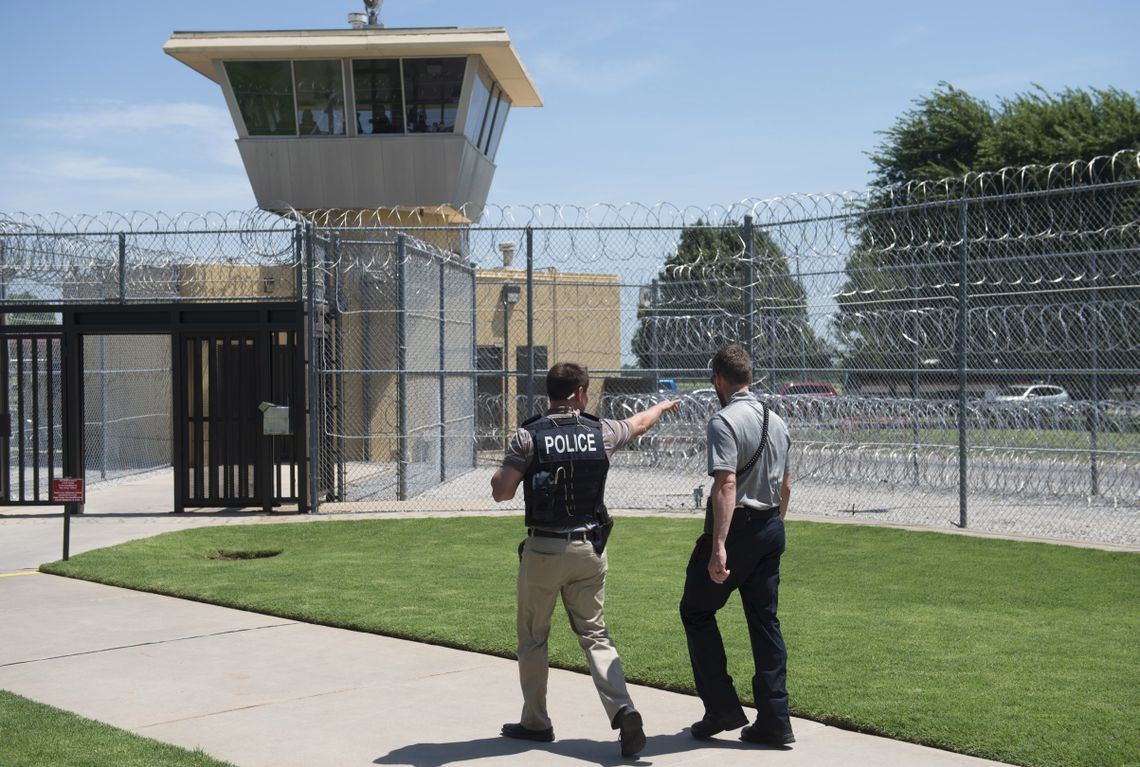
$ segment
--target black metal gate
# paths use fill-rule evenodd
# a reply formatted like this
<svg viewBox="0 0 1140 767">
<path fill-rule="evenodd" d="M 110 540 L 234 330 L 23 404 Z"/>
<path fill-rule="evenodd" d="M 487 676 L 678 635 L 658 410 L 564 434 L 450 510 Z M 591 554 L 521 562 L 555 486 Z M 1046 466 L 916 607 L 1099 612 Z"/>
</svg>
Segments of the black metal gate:
<svg viewBox="0 0 1140 767">
<path fill-rule="evenodd" d="M 299 330 L 258 330 L 239 331 L 183 332 L 178 335 L 176 356 L 177 428 L 175 511 L 196 507 L 259 507 L 270 512 L 275 504 L 297 503 L 301 511 L 307 510 L 304 431 L 303 360 Z M 288 434 L 267 434 L 265 426 L 268 408 L 288 408 Z"/>
<path fill-rule="evenodd" d="M 0 502 L 4 505 L 47 505 L 56 503 L 51 496 L 53 479 L 64 477 L 63 462 L 64 429 L 62 383 L 62 333 L 6 334 L 0 354 L 0 388 L 3 392 L 0 415 Z"/>
</svg>

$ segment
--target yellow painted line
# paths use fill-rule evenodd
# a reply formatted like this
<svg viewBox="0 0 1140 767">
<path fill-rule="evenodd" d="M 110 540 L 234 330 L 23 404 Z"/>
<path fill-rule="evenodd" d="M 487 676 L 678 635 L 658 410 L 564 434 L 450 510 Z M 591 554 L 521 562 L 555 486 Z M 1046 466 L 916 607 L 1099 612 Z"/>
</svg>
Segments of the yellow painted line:
<svg viewBox="0 0 1140 767">
<path fill-rule="evenodd" d="M 6 573 L 0 573 L 0 578 L 7 577 L 13 577 L 18 576 L 39 574 L 39 571 L 35 570 L 28 570 L 26 571 L 22 571 Z"/>
</svg>

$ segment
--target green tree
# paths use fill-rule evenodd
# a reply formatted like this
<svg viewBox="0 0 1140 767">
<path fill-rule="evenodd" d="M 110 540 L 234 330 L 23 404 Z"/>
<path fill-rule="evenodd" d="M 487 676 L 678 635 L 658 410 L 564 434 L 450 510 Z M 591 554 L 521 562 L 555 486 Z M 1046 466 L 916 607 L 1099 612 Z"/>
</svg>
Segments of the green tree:
<svg viewBox="0 0 1140 767">
<path fill-rule="evenodd" d="M 1123 163 L 1114 153 L 1140 147 L 1140 104 L 1136 95 L 1114 89 L 1086 91 L 1072 88 L 1053 95 L 1040 89 L 1000 101 L 995 109 L 944 82 L 899 118 L 870 155 L 879 187 L 853 218 L 855 246 L 847 262 L 847 281 L 839 295 L 835 331 L 848 369 L 899 370 L 895 378 L 909 383 L 914 367 L 953 367 L 960 255 L 967 253 L 970 316 L 967 337 L 970 368 L 1011 370 L 1138 367 L 1138 331 L 1131 320 L 1140 299 L 1134 280 L 1137 247 L 1138 177 L 1134 153 Z M 1059 376 L 1079 395 L 1089 395 L 1089 375 Z M 891 381 L 891 374 L 868 372 L 865 377 Z M 1109 359 L 1094 348 L 1113 342 Z M 1049 354 L 1063 347 L 1069 353 Z"/>
<path fill-rule="evenodd" d="M 875 167 L 874 181 L 876 185 L 886 186 L 913 181 L 936 181 L 979 169 L 979 157 L 983 142 L 994 130 L 994 116 L 989 106 L 946 83 L 941 83 L 930 95 L 916 100 L 915 106 L 904 113 L 890 129 L 880 132 L 885 138 L 869 156 Z"/>
<path fill-rule="evenodd" d="M 639 310 L 639 324 L 631 345 L 642 369 L 660 369 L 680 377 L 702 375 L 714 350 L 725 343 L 740 343 L 751 350 L 757 369 L 830 368 L 832 351 L 810 326 L 805 290 L 789 272 L 787 256 L 765 231 L 752 229 L 751 264 L 747 256 L 744 228 L 739 223 L 716 228 L 700 221 L 682 230 L 676 250 L 668 256 L 651 292 Z"/>
</svg>

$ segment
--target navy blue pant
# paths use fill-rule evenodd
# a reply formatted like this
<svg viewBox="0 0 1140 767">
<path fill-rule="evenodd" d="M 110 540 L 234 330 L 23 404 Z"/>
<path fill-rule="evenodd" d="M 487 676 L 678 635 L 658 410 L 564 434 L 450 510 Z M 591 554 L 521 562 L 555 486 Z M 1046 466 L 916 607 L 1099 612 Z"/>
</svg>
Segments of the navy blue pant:
<svg viewBox="0 0 1140 767">
<path fill-rule="evenodd" d="M 782 734 L 791 732 L 786 685 L 787 654 L 777 615 L 780 558 L 785 548 L 784 524 L 778 513 L 748 513 L 737 509 L 726 541 L 727 563 L 730 575 L 724 584 L 713 583 L 707 569 L 712 547 L 712 536 L 704 533 L 698 540 L 689 561 L 680 612 L 686 635 L 696 688 L 705 706 L 706 717 L 719 722 L 726 730 L 741 726 L 747 721 L 728 670 L 723 641 L 716 619 L 716 612 L 725 605 L 731 593 L 739 588 L 750 637 L 755 669 L 752 681 L 753 696 L 758 712 L 756 726 L 759 733 Z"/>
</svg>

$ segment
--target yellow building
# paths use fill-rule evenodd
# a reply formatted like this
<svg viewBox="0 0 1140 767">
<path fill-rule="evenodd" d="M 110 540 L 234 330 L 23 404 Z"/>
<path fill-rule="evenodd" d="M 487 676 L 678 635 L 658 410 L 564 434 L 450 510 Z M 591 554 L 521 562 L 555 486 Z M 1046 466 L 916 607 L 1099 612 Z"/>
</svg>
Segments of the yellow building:
<svg viewBox="0 0 1140 767">
<path fill-rule="evenodd" d="M 617 275 L 560 272 L 550 268 L 533 273 L 534 396 L 545 395 L 545 372 L 549 366 L 561 361 L 575 361 L 594 371 L 618 370 L 621 362 L 620 284 Z M 493 447 L 519 422 L 534 414 L 536 408 L 527 396 L 527 313 L 528 291 L 526 272 L 516 268 L 477 269 L 475 329 L 479 374 L 479 430 L 483 447 Z M 601 394 L 601 376 L 593 374 L 595 398 Z"/>
</svg>

